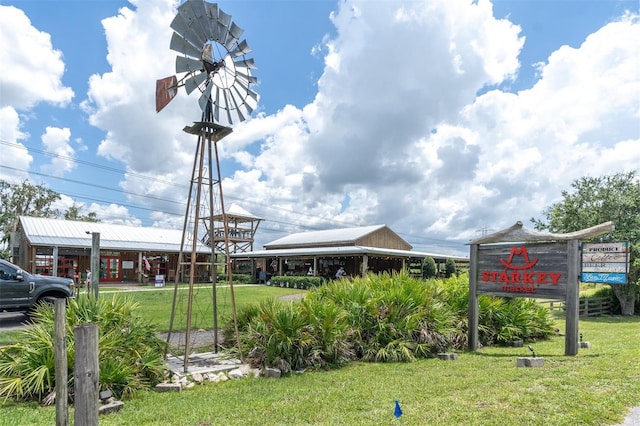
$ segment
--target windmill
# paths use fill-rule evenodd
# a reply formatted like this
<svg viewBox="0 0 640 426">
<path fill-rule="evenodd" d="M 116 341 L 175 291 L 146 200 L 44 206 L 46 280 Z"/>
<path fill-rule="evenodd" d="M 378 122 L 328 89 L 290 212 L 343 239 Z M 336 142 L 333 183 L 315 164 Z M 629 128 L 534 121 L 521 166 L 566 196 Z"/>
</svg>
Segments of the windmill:
<svg viewBox="0 0 640 426">
<path fill-rule="evenodd" d="M 251 72 L 256 69 L 253 59 L 246 56 L 251 50 L 245 40 L 240 40 L 244 31 L 231 20 L 231 16 L 222 11 L 217 4 L 201 0 L 187 0 L 177 8 L 177 13 L 170 26 L 173 30 L 169 49 L 179 53 L 176 57 L 176 75 L 161 79 L 156 81 L 156 111 L 160 112 L 177 94 L 179 88 L 184 87 L 187 94 L 199 93 L 198 102 L 201 112 L 201 119 L 182 130 L 197 137 L 197 142 L 184 221 L 181 246 L 175 278 L 175 284 L 168 342 L 173 331 L 179 280 L 188 266 L 189 292 L 187 302 L 184 371 L 187 372 L 190 347 L 194 286 L 197 271 L 207 268 L 213 287 L 213 318 L 214 340 L 216 351 L 218 346 L 217 323 L 216 276 L 217 258 L 214 245 L 210 245 L 210 262 L 198 262 L 198 255 L 214 233 L 214 216 L 221 217 L 225 235 L 224 256 L 231 297 L 236 337 L 238 332 L 229 248 L 228 231 L 221 181 L 220 164 L 218 153 L 218 142 L 233 131 L 231 126 L 247 119 L 257 106 L 259 97 L 250 87 L 258 82 Z"/>
</svg>

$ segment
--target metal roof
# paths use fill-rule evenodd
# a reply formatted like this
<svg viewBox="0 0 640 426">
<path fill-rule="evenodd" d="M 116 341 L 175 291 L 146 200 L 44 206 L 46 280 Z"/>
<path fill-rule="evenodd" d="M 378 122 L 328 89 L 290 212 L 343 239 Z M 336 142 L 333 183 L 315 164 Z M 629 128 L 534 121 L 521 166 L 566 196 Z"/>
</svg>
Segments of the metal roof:
<svg viewBox="0 0 640 426">
<path fill-rule="evenodd" d="M 231 254 L 231 258 L 268 258 L 316 256 L 356 256 L 360 255 L 400 257 L 411 258 L 418 258 L 431 257 L 435 259 L 443 259 L 450 258 L 461 261 L 468 261 L 468 258 L 407 250 L 388 249 L 375 247 L 359 246 L 340 246 L 336 247 L 318 247 L 302 248 L 261 250 L 249 252 Z"/>
<path fill-rule="evenodd" d="M 254 215 L 243 208 L 237 204 L 233 203 L 227 210 L 226 208 L 225 214 L 229 221 L 242 222 L 262 221 L 263 219 Z M 221 214 L 213 215 L 213 219 L 221 221 L 223 216 Z"/>
<path fill-rule="evenodd" d="M 292 234 L 273 241 L 264 245 L 265 248 L 276 246 L 280 246 L 287 245 L 287 246 L 302 245 L 338 244 L 353 243 L 357 240 L 386 227 L 386 225 L 374 225 L 367 226 L 348 228 L 304 232 Z"/>
<path fill-rule="evenodd" d="M 74 221 L 35 217 L 21 216 L 20 223 L 27 241 L 33 246 L 48 246 L 90 248 L 92 244 L 92 233 L 96 232 L 100 233 L 100 249 L 105 250 L 144 251 L 179 252 L 182 239 L 182 230 L 168 229 L 149 227 L 140 227 L 110 224 L 99 222 L 92 222 Z M 199 242 L 198 247 L 198 253 L 210 253 L 212 249 Z"/>
</svg>

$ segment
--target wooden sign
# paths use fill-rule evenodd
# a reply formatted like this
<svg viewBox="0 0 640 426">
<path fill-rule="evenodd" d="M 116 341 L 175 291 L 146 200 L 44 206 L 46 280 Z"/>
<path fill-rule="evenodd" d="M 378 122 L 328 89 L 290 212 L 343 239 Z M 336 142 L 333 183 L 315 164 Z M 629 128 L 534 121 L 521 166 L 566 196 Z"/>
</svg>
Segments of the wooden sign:
<svg viewBox="0 0 640 426">
<path fill-rule="evenodd" d="M 478 266 L 477 293 L 509 297 L 548 298 L 557 299 L 564 299 L 566 294 L 567 280 L 567 242 L 562 242 L 549 243 L 525 244 L 520 243 L 480 246 L 478 252 Z"/>
<path fill-rule="evenodd" d="M 614 242 L 610 243 L 583 244 L 582 249 L 581 282 L 612 284 L 626 284 L 629 268 L 629 242 Z"/>
</svg>

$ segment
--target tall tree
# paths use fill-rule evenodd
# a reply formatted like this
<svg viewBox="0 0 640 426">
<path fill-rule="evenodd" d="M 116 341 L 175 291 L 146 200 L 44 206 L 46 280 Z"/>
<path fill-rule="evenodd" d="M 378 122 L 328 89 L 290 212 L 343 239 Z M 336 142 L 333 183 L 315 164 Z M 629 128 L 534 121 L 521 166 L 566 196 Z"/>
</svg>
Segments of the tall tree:
<svg viewBox="0 0 640 426">
<path fill-rule="evenodd" d="M 64 220 L 82 221 L 87 222 L 98 222 L 100 221 L 97 217 L 95 212 L 90 212 L 85 215 L 81 214 L 82 210 L 82 205 L 76 205 L 75 203 L 65 211 L 64 216 Z"/>
<path fill-rule="evenodd" d="M 583 177 L 573 182 L 571 191 L 562 191 L 562 201 L 554 204 L 543 212 L 546 217 L 546 221 L 531 219 L 537 230 L 547 229 L 551 232 L 571 232 L 590 227 L 608 221 L 614 221 L 615 231 L 597 240 L 602 242 L 613 241 L 630 241 L 630 269 L 627 285 L 612 285 L 613 291 L 620 303 L 622 315 L 633 315 L 640 296 L 640 181 L 634 171 L 599 177 Z"/>
<path fill-rule="evenodd" d="M 60 195 L 56 192 L 40 185 L 33 185 L 27 179 L 19 184 L 12 184 L 6 181 L 0 180 L 0 244 L 5 247 L 10 241 L 12 233 L 17 229 L 18 221 L 20 216 L 25 215 L 40 217 L 55 217 L 59 215 L 59 211 L 53 208 L 51 204 L 60 199 Z M 10 253 L 6 247 L 2 252 L 2 256 L 7 257 Z"/>
</svg>

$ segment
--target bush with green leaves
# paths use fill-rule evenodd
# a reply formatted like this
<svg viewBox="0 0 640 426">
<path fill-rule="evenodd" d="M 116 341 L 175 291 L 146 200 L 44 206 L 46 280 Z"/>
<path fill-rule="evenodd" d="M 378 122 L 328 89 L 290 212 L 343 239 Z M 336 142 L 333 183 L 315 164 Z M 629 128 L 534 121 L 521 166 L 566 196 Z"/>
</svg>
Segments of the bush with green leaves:
<svg viewBox="0 0 640 426">
<path fill-rule="evenodd" d="M 250 274 L 245 274 L 236 273 L 232 274 L 232 279 L 234 283 L 241 284 L 248 284 L 255 283 L 255 278 Z M 227 280 L 227 276 L 223 274 L 220 278 L 223 280 Z"/>
<path fill-rule="evenodd" d="M 444 351 L 465 349 L 467 344 L 468 278 L 466 274 L 443 280 L 419 280 L 402 273 L 371 275 L 361 278 L 336 280 L 311 291 L 299 302 L 285 302 L 273 299 L 243 308 L 238 314 L 241 345 L 253 365 L 276 367 L 285 372 L 307 368 L 332 367 L 353 360 L 377 362 L 403 362 L 431 356 Z M 506 344 L 518 339 L 526 340 L 545 339 L 554 333 L 552 317 L 549 310 L 532 299 L 515 298 L 511 299 L 480 296 L 479 335 L 481 344 Z M 225 332 L 227 340 L 234 341 L 233 326 L 229 321 Z"/>
<path fill-rule="evenodd" d="M 157 337 L 156 327 L 135 313 L 140 305 L 127 298 L 116 295 L 112 298 L 83 297 L 68 301 L 66 312 L 66 340 L 68 371 L 68 388 L 72 400 L 73 384 L 73 371 L 75 355 L 74 328 L 83 323 L 97 323 L 99 331 L 98 345 L 100 376 L 99 384 L 100 390 L 110 389 L 116 398 L 130 398 L 140 389 L 154 386 L 162 380 L 165 369 L 164 362 L 165 342 Z M 17 343 L 0 347 L 0 397 L 43 400 L 55 390 L 54 327 L 54 311 L 51 305 L 42 305 L 33 314 L 33 324 L 21 331 Z"/>
<path fill-rule="evenodd" d="M 505 298 L 480 295 L 478 299 L 479 308 L 478 313 L 478 331 L 480 343 L 484 345 L 499 344 L 508 344 L 516 340 L 533 340 L 549 338 L 555 331 L 553 323 L 553 318 L 548 308 L 538 303 L 535 299 L 521 298 Z M 468 328 L 467 318 L 468 310 L 469 283 L 467 274 L 463 274 L 457 277 L 453 276 L 442 281 L 448 304 L 456 311 L 461 320 L 459 326 L 466 335 Z"/>
<path fill-rule="evenodd" d="M 389 361 L 409 361 L 451 348 L 453 343 L 461 340 L 455 327 L 456 317 L 453 312 L 441 299 L 441 290 L 435 281 L 423 281 L 411 277 L 405 272 L 395 274 L 370 274 L 363 278 L 355 278 L 351 280 L 336 280 L 309 292 L 300 303 L 287 303 L 275 300 L 265 301 L 257 306 L 246 307 L 238 315 L 242 345 L 254 365 L 274 366 L 286 372 L 311 367 L 331 367 L 352 360 L 384 362 Z M 233 338 L 232 333 L 227 333 L 228 337 Z"/>
<path fill-rule="evenodd" d="M 437 274 L 437 268 L 436 263 L 433 257 L 427 256 L 424 260 L 424 262 L 422 268 L 422 277 L 425 279 L 435 278 Z"/>
<path fill-rule="evenodd" d="M 323 277 L 311 276 L 273 276 L 266 285 L 277 287 L 300 289 L 311 289 L 322 286 L 326 281 Z"/>
<path fill-rule="evenodd" d="M 445 262 L 445 278 L 449 278 L 454 275 L 455 275 L 457 271 L 457 267 L 455 261 L 451 258 L 447 258 Z"/>
</svg>

